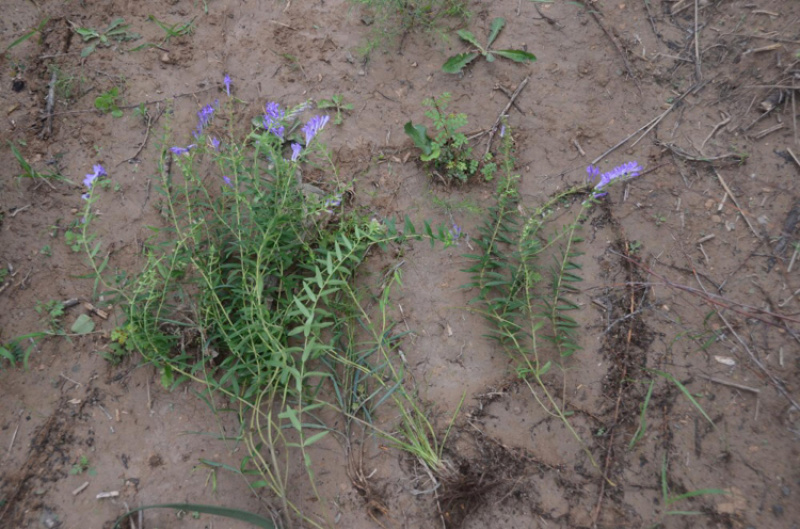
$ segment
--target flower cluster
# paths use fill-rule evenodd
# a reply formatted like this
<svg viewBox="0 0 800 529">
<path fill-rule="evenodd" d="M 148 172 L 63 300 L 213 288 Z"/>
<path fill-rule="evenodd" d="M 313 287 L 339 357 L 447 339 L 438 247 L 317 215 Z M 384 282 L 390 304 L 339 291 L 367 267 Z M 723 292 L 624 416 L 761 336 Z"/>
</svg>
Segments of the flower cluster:
<svg viewBox="0 0 800 529">
<path fill-rule="evenodd" d="M 198 124 L 196 129 L 193 133 L 194 138 L 198 138 L 202 134 L 205 128 L 210 122 L 212 118 L 215 111 L 215 108 L 219 106 L 219 100 L 215 100 L 214 105 L 209 104 L 205 106 L 197 113 L 198 119 Z"/>
<path fill-rule="evenodd" d="M 639 176 L 643 168 L 635 161 L 629 161 L 605 173 L 601 174 L 598 168 L 591 165 L 587 167 L 588 179 L 591 182 L 599 178 L 599 182 L 595 186 L 593 192 L 593 196 L 597 198 L 607 195 L 607 192 L 603 190 L 612 182 L 618 179 L 627 180 Z"/>
<path fill-rule="evenodd" d="M 100 164 L 96 164 L 92 167 L 94 172 L 86 175 L 82 183 L 87 187 L 87 192 L 82 195 L 83 200 L 88 200 L 90 197 L 90 193 L 97 178 L 103 176 L 107 176 L 106 170 Z"/>
<path fill-rule="evenodd" d="M 263 117 L 263 124 L 268 133 L 271 132 L 280 139 L 283 140 L 285 131 L 285 127 L 283 125 L 283 120 L 285 116 L 285 112 L 277 102 L 269 102 L 266 106 L 266 113 Z"/>
<path fill-rule="evenodd" d="M 176 146 L 170 148 L 170 152 L 177 156 L 186 155 L 192 149 L 197 147 L 197 145 L 196 144 L 192 144 L 184 148 Z"/>
<path fill-rule="evenodd" d="M 305 135 L 305 140 L 306 145 L 309 145 L 312 139 L 322 130 L 325 125 L 329 120 L 329 116 L 314 116 L 307 124 L 303 126 L 302 130 Z"/>
<path fill-rule="evenodd" d="M 224 77 L 223 81 L 225 88 L 226 94 L 230 97 L 231 80 L 229 75 L 227 73 Z"/>
</svg>

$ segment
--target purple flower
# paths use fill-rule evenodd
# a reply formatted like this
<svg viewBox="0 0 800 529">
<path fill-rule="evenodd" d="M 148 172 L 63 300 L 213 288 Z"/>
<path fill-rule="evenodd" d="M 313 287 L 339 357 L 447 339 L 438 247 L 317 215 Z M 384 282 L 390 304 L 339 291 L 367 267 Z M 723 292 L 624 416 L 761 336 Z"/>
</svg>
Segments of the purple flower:
<svg viewBox="0 0 800 529">
<path fill-rule="evenodd" d="M 100 164 L 96 164 L 92 167 L 94 172 L 86 175 L 82 183 L 87 187 L 87 190 L 91 190 L 94 182 L 98 177 L 103 176 L 107 176 L 105 169 Z"/>
<path fill-rule="evenodd" d="M 211 135 L 210 140 L 212 146 L 215 151 L 219 152 L 220 143 L 219 139 Z"/>
<path fill-rule="evenodd" d="M 302 146 L 296 143 L 292 143 L 290 146 L 292 151 L 292 154 L 291 161 L 297 161 L 300 155 L 302 148 Z"/>
<path fill-rule="evenodd" d="M 590 181 L 594 180 L 599 176 L 600 180 L 594 188 L 593 193 L 593 197 L 601 197 L 607 194 L 603 189 L 615 180 L 619 179 L 626 180 L 639 176 L 643 168 L 635 161 L 629 161 L 601 175 L 599 169 L 590 165 L 587 169 Z"/>
<path fill-rule="evenodd" d="M 227 186 L 228 185 L 232 190 L 234 187 L 234 186 L 229 176 L 222 176 L 223 180 Z"/>
<path fill-rule="evenodd" d="M 227 73 L 224 77 L 223 81 L 227 95 L 230 96 L 230 93 L 231 81 L 230 77 Z"/>
<path fill-rule="evenodd" d="M 324 204 L 324 208 L 336 207 L 340 205 L 342 200 L 342 194 L 338 194 L 326 200 Z"/>
<path fill-rule="evenodd" d="M 90 193 L 84 193 L 86 194 L 82 194 L 81 197 L 84 200 L 89 200 L 90 196 Z"/>
<path fill-rule="evenodd" d="M 309 145 L 311 141 L 322 129 L 329 120 L 329 116 L 314 116 L 307 124 L 303 126 L 302 131 L 305 133 L 306 145 Z"/>
<path fill-rule="evenodd" d="M 192 144 L 184 148 L 176 146 L 175 147 L 171 147 L 170 150 L 173 154 L 177 156 L 184 155 L 188 154 L 188 153 L 191 149 L 196 147 L 196 144 Z"/>
<path fill-rule="evenodd" d="M 269 102 L 266 106 L 266 113 L 263 118 L 263 124 L 268 133 L 271 132 L 276 135 L 279 139 L 283 139 L 285 128 L 282 123 L 282 121 L 285 116 L 285 111 L 281 109 L 279 104 L 275 102 Z"/>
<path fill-rule="evenodd" d="M 502 124 L 500 130 L 500 136 L 501 138 L 504 137 L 506 131 L 506 127 L 505 124 Z"/>
</svg>

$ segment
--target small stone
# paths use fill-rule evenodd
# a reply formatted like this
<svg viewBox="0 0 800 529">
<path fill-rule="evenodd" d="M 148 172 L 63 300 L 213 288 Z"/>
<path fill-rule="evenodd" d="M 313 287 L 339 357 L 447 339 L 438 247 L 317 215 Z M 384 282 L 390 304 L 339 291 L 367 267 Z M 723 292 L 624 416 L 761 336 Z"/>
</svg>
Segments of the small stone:
<svg viewBox="0 0 800 529">
<path fill-rule="evenodd" d="M 720 216 L 718 215 L 712 215 L 711 220 L 716 223 L 720 223 L 722 220 Z"/>
<path fill-rule="evenodd" d="M 780 517 L 784 514 L 784 510 L 783 506 L 779 504 L 776 504 L 772 506 L 772 512 L 775 517 Z"/>
<path fill-rule="evenodd" d="M 169 53 L 166 53 L 166 52 L 161 55 L 160 59 L 162 63 L 167 64 L 173 64 L 173 61 Z"/>
<path fill-rule="evenodd" d="M 782 486 L 781 489 L 782 494 L 784 497 L 788 497 L 790 495 L 791 489 L 787 486 Z"/>
</svg>

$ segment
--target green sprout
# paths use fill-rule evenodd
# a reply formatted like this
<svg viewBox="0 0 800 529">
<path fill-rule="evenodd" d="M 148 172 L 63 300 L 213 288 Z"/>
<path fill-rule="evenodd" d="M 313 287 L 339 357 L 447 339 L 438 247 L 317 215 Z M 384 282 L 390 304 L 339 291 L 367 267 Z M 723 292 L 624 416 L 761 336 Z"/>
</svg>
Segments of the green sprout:
<svg viewBox="0 0 800 529">
<path fill-rule="evenodd" d="M 535 55 L 526 51 L 513 49 L 508 49 L 498 50 L 490 49 L 491 44 L 494 42 L 505 25 L 505 19 L 498 17 L 492 21 L 489 33 L 487 43 L 485 47 L 480 44 L 474 34 L 467 30 L 458 30 L 457 33 L 461 39 L 473 45 L 476 49 L 475 51 L 467 52 L 450 57 L 443 66 L 442 70 L 447 73 L 459 73 L 471 62 L 481 55 L 489 62 L 495 61 L 495 55 L 506 58 L 518 63 L 532 62 L 536 61 Z"/>
</svg>

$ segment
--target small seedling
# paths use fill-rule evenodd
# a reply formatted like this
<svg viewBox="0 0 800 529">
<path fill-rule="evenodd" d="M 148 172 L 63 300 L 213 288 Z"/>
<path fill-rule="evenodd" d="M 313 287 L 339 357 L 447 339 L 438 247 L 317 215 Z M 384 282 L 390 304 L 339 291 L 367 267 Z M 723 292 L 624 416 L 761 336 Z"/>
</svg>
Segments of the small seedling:
<svg viewBox="0 0 800 529">
<path fill-rule="evenodd" d="M 95 98 L 95 107 L 103 113 L 111 113 L 112 116 L 116 118 L 122 117 L 123 113 L 117 104 L 117 100 L 119 97 L 119 91 L 118 87 L 113 87 L 106 92 Z"/>
<path fill-rule="evenodd" d="M 149 114 L 148 109 L 145 103 L 140 103 L 138 107 L 133 110 L 133 115 L 141 118 L 146 125 L 149 120 Z"/>
<path fill-rule="evenodd" d="M 691 491 L 675 496 L 670 495 L 669 487 L 667 481 L 667 458 L 665 454 L 662 459 L 661 478 L 662 498 L 665 506 L 668 507 L 675 503 L 686 499 L 703 495 L 728 495 L 728 491 L 717 489 L 700 489 Z M 700 515 L 705 513 L 699 511 L 666 511 L 665 515 Z"/>
<path fill-rule="evenodd" d="M 37 33 L 41 32 L 45 25 L 49 22 L 50 18 L 46 17 L 39 25 L 34 28 L 29 32 L 20 37 L 14 41 L 6 47 L 5 51 L 6 55 L 10 50 L 26 41 L 30 38 Z"/>
<path fill-rule="evenodd" d="M 89 475 L 96 475 L 96 471 L 88 465 L 90 465 L 88 458 L 83 454 L 76 463 L 72 467 L 69 471 L 70 475 L 79 475 L 83 473 L 88 471 Z"/>
<path fill-rule="evenodd" d="M 104 31 L 99 31 L 95 29 L 78 27 L 73 23 L 73 27 L 78 34 L 82 37 L 84 42 L 89 42 L 90 44 L 82 50 L 81 55 L 82 58 L 89 56 L 94 52 L 98 45 L 106 46 L 110 46 L 110 40 L 121 42 L 124 41 L 131 41 L 139 39 L 141 35 L 127 31 L 128 26 L 122 18 L 115 18 Z"/>
<path fill-rule="evenodd" d="M 167 43 L 170 38 L 190 35 L 194 30 L 194 18 L 188 22 L 182 24 L 178 23 L 172 25 L 168 25 L 159 21 L 154 15 L 149 15 L 148 19 L 158 25 L 166 34 L 161 44 Z"/>
<path fill-rule="evenodd" d="M 28 163 L 13 143 L 8 142 L 14 156 L 17 160 L 23 174 L 16 175 L 20 178 L 28 178 L 35 179 L 39 178 L 48 179 L 56 179 L 60 180 L 63 179 L 59 174 L 55 173 L 44 174 L 37 171 Z"/>
<path fill-rule="evenodd" d="M 354 108 L 352 104 L 345 104 L 344 101 L 343 96 L 339 94 L 335 94 L 329 99 L 324 99 L 319 101 L 317 105 L 318 109 L 325 109 L 334 108 L 336 111 L 336 116 L 334 120 L 334 124 L 339 125 L 343 122 L 342 115 L 342 111 L 350 111 Z"/>
<path fill-rule="evenodd" d="M 476 51 L 462 53 L 449 58 L 443 66 L 442 70 L 447 73 L 459 73 L 470 63 L 480 55 L 484 56 L 489 63 L 495 61 L 495 55 L 509 59 L 515 62 L 523 63 L 536 61 L 535 55 L 526 51 L 513 49 L 495 50 L 489 48 L 495 40 L 505 25 L 505 19 L 498 17 L 492 21 L 486 47 L 482 46 L 471 32 L 467 30 L 458 30 L 457 33 L 461 39 L 475 46 Z"/>
<path fill-rule="evenodd" d="M 43 246 L 40 250 L 40 254 L 45 256 L 46 257 L 52 257 L 52 250 L 49 244 Z"/>
<path fill-rule="evenodd" d="M 653 218 L 657 227 L 664 223 L 666 221 L 666 217 L 662 214 L 654 214 Z"/>
<path fill-rule="evenodd" d="M 65 312 L 63 302 L 56 300 L 51 300 L 44 303 L 38 301 L 34 308 L 37 313 L 45 317 L 51 330 L 58 331 L 60 327 L 60 321 Z"/>
<path fill-rule="evenodd" d="M 455 114 L 445 114 L 447 105 L 451 97 L 450 93 L 444 93 L 439 99 L 430 98 L 423 101 L 423 105 L 429 108 L 425 113 L 434 123 L 437 133 L 433 139 L 428 136 L 426 127 L 419 125 L 415 125 L 410 121 L 405 125 L 404 130 L 422 152 L 420 160 L 424 162 L 430 162 L 435 170 L 442 171 L 450 179 L 455 178 L 464 182 L 477 171 L 479 162 L 472 158 L 472 150 L 469 146 L 467 136 L 457 130 L 468 124 L 467 116 L 463 113 Z"/>
</svg>

